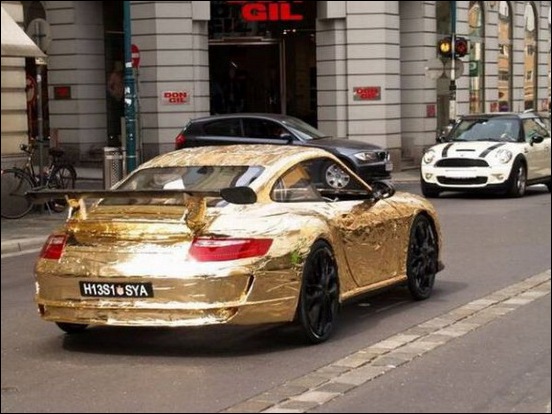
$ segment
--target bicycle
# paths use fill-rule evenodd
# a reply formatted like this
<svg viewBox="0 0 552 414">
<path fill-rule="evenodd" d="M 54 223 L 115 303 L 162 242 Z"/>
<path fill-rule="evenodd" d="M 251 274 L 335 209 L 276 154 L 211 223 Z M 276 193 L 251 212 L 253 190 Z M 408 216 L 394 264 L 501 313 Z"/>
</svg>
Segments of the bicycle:
<svg viewBox="0 0 552 414">
<path fill-rule="evenodd" d="M 57 148 L 49 148 L 49 165 L 45 167 L 43 171 L 37 174 L 32 160 L 36 145 L 21 144 L 20 149 L 28 154 L 24 168 L 16 167 L 1 170 L 1 217 L 9 219 L 21 218 L 30 212 L 34 206 L 31 200 L 26 197 L 26 192 L 47 189 L 61 189 L 74 188 L 77 176 L 75 169 L 70 163 L 61 159 L 64 153 L 63 149 Z M 49 211 L 61 212 L 66 209 L 67 202 L 63 199 L 49 200 L 46 205 Z"/>
</svg>

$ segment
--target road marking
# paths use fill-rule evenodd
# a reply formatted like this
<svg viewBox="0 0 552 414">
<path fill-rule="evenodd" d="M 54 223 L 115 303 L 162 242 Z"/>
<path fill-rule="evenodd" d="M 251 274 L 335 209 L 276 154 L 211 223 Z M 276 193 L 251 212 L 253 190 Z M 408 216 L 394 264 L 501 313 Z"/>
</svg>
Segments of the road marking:
<svg viewBox="0 0 552 414">
<path fill-rule="evenodd" d="M 549 294 L 551 290 L 551 269 L 517 283 L 461 306 L 449 312 L 434 318 L 358 351 L 298 378 L 286 382 L 256 396 L 227 408 L 220 412 L 227 413 L 302 413 L 316 408 L 330 401 L 343 396 L 348 392 L 428 352 L 487 324 L 502 316 Z M 546 411 L 550 414 L 550 405 Z"/>
</svg>

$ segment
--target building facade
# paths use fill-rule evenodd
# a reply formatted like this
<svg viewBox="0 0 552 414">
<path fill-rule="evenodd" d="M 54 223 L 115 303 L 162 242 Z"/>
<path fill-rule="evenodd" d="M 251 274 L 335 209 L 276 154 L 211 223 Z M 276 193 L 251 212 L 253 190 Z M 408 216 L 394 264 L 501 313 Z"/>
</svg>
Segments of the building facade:
<svg viewBox="0 0 552 414">
<path fill-rule="evenodd" d="M 500 111 L 547 110 L 550 100 L 550 3 L 542 1 L 300 1 L 278 2 L 227 1 L 117 1 L 107 2 L 85 1 L 2 2 L 31 38 L 35 38 L 48 55 L 46 68 L 38 67 L 33 59 L 2 58 L 2 165 L 16 158 L 19 144 L 41 134 L 64 148 L 76 162 L 101 161 L 103 147 L 125 145 L 124 40 L 132 42 L 133 77 L 136 85 L 137 145 L 141 161 L 173 149 L 175 137 L 190 118 L 216 113 L 249 111 L 287 113 L 304 119 L 329 135 L 361 140 L 390 148 L 397 171 L 419 162 L 424 149 L 434 143 L 437 131 L 457 114 Z M 438 57 L 437 42 L 452 32 L 469 40 L 470 52 L 456 64 Z M 42 129 L 37 131 L 37 73 L 42 73 Z M 125 40 L 124 5 L 129 3 L 131 38 Z"/>
</svg>

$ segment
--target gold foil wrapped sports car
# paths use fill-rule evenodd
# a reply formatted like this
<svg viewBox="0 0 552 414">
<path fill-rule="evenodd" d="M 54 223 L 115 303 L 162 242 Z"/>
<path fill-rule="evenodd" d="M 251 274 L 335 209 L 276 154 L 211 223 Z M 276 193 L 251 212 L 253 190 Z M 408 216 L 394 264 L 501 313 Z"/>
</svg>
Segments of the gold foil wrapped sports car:
<svg viewBox="0 0 552 414">
<path fill-rule="evenodd" d="M 380 183 L 372 189 L 329 152 L 314 148 L 261 145 L 202 147 L 181 150 L 159 156 L 142 165 L 109 191 L 63 190 L 70 204 L 69 218 L 63 227 L 48 238 L 36 263 L 36 300 L 41 317 L 54 322 L 67 333 L 78 332 L 91 325 L 157 326 L 193 326 L 213 324 L 249 324 L 296 322 L 309 341 L 316 344 L 327 339 L 335 327 L 340 303 L 358 295 L 396 284 L 406 284 L 415 299 L 427 299 L 431 294 L 436 273 L 442 268 L 440 228 L 436 212 L 428 201 L 412 194 L 395 192 L 389 183 Z M 319 174 L 320 167 L 329 161 L 338 163 L 352 175 L 351 184 L 344 190 L 325 185 Z M 49 191 L 28 194 L 33 199 L 60 197 Z"/>
</svg>

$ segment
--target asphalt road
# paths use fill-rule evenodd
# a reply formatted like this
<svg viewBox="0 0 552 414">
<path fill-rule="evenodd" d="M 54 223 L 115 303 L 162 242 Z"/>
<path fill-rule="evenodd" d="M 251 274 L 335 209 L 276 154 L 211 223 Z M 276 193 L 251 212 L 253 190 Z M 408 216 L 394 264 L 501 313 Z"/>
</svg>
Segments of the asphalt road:
<svg viewBox="0 0 552 414">
<path fill-rule="evenodd" d="M 33 254 L 2 259 L 1 299 L 2 375 L 1 412 L 260 412 L 483 412 L 550 412 L 551 350 L 550 270 L 551 266 L 550 195 L 543 187 L 535 187 L 522 199 L 444 195 L 434 201 L 443 225 L 445 270 L 439 274 L 433 296 L 427 301 L 413 302 L 405 289 L 397 289 L 347 305 L 343 311 L 340 328 L 329 342 L 316 346 L 303 346 L 292 328 L 282 327 L 175 329 L 95 328 L 77 336 L 65 335 L 53 324 L 40 321 L 32 301 L 34 290 L 32 275 Z M 507 289 L 509 307 L 491 307 L 483 314 L 476 314 L 470 329 L 463 331 L 461 320 L 442 344 L 427 347 L 421 355 L 379 365 L 370 361 L 363 372 L 354 369 L 371 350 L 379 349 L 425 325 L 429 326 L 449 317 L 459 307 L 476 307 L 489 302 L 495 291 Z M 536 280 L 522 295 L 519 283 L 536 275 Z M 419 192 L 416 184 L 403 184 L 398 188 Z M 333 387 L 317 388 L 323 375 Z M 378 372 L 366 381 L 366 372 Z"/>
</svg>

